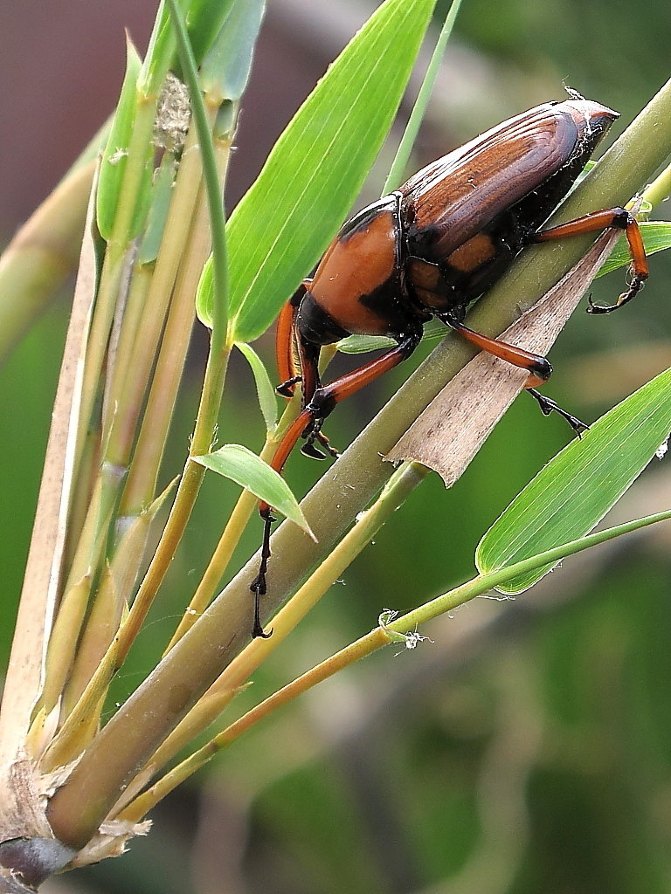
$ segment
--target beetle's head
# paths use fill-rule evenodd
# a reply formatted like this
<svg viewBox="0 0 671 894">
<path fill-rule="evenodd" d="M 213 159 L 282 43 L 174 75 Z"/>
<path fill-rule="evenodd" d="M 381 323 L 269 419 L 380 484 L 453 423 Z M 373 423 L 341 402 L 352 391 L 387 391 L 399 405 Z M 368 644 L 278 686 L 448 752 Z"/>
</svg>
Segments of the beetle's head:
<svg viewBox="0 0 671 894">
<path fill-rule="evenodd" d="M 619 113 L 594 101 L 583 99 L 571 99 L 564 102 L 563 106 L 569 111 L 583 139 L 590 144 L 592 149 L 596 146 L 615 120 L 619 117 Z"/>
</svg>

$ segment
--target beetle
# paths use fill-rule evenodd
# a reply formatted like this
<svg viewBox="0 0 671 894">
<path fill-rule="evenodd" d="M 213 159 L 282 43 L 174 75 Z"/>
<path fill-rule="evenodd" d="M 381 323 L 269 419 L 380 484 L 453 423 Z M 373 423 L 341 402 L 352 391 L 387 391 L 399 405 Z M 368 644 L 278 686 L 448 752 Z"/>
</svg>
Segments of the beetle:
<svg viewBox="0 0 671 894">
<path fill-rule="evenodd" d="M 616 227 L 625 231 L 631 255 L 631 274 L 627 288 L 613 305 L 588 304 L 590 313 L 608 313 L 626 304 L 640 291 L 649 271 L 639 227 L 633 215 L 622 207 L 596 211 L 555 227 L 543 228 L 543 224 L 565 196 L 619 113 L 572 93 L 566 101 L 544 103 L 502 123 L 420 170 L 397 190 L 362 209 L 341 227 L 310 279 L 306 279 L 278 316 L 276 354 L 281 383 L 277 392 L 289 398 L 300 381 L 303 407 L 281 442 L 270 464 L 280 473 L 297 440 L 304 438 L 303 453 L 322 459 L 316 441 L 337 457 L 320 428 L 335 406 L 410 356 L 421 340 L 424 323 L 435 316 L 475 346 L 529 372 L 526 387 L 546 414 L 558 411 L 579 434 L 586 426 L 535 389 L 549 379 L 552 369 L 547 359 L 469 329 L 463 322 L 467 307 L 491 287 L 527 245 Z M 351 334 L 390 336 L 396 346 L 324 386 L 317 373 L 320 349 Z M 265 594 L 272 520 L 271 507 L 263 502 L 258 507 L 265 524 L 259 572 L 250 587 L 255 596 L 253 637 L 266 636 L 260 621 L 260 597 Z M 300 367 L 295 369 L 294 350 Z"/>
</svg>

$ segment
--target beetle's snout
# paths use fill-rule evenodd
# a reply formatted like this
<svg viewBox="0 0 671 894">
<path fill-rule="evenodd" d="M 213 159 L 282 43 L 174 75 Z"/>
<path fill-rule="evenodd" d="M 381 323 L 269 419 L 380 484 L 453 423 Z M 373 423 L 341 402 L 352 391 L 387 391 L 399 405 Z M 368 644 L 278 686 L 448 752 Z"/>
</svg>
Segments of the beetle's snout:
<svg viewBox="0 0 671 894">
<path fill-rule="evenodd" d="M 606 132 L 614 121 L 619 117 L 619 113 L 594 101 L 582 99 L 580 100 L 571 100 L 565 103 L 570 108 L 576 124 L 582 130 L 595 135 L 600 135 Z"/>
</svg>

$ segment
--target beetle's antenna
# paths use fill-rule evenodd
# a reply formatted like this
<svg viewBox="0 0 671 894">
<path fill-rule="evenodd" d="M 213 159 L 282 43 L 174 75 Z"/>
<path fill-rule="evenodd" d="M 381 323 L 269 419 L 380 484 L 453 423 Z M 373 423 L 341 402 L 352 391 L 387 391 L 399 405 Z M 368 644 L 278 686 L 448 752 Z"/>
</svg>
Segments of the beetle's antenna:
<svg viewBox="0 0 671 894">
<path fill-rule="evenodd" d="M 565 83 L 563 83 L 564 89 L 570 99 L 577 100 L 585 100 L 585 97 L 581 93 Z"/>
</svg>

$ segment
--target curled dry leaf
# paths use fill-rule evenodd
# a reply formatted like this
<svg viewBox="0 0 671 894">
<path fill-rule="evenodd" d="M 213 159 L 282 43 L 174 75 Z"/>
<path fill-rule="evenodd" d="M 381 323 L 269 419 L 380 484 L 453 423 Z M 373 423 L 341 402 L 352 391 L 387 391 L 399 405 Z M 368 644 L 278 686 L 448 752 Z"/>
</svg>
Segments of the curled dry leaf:
<svg viewBox="0 0 671 894">
<path fill-rule="evenodd" d="M 450 381 L 422 413 L 384 459 L 393 462 L 407 460 L 421 463 L 440 474 L 448 488 L 459 479 L 498 421 L 524 386 L 528 373 L 488 354 L 480 353 Z M 605 232 L 596 241 L 590 250 L 573 269 L 536 304 L 499 336 L 502 340 L 543 356 L 550 348 L 617 241 L 619 233 Z"/>
</svg>

